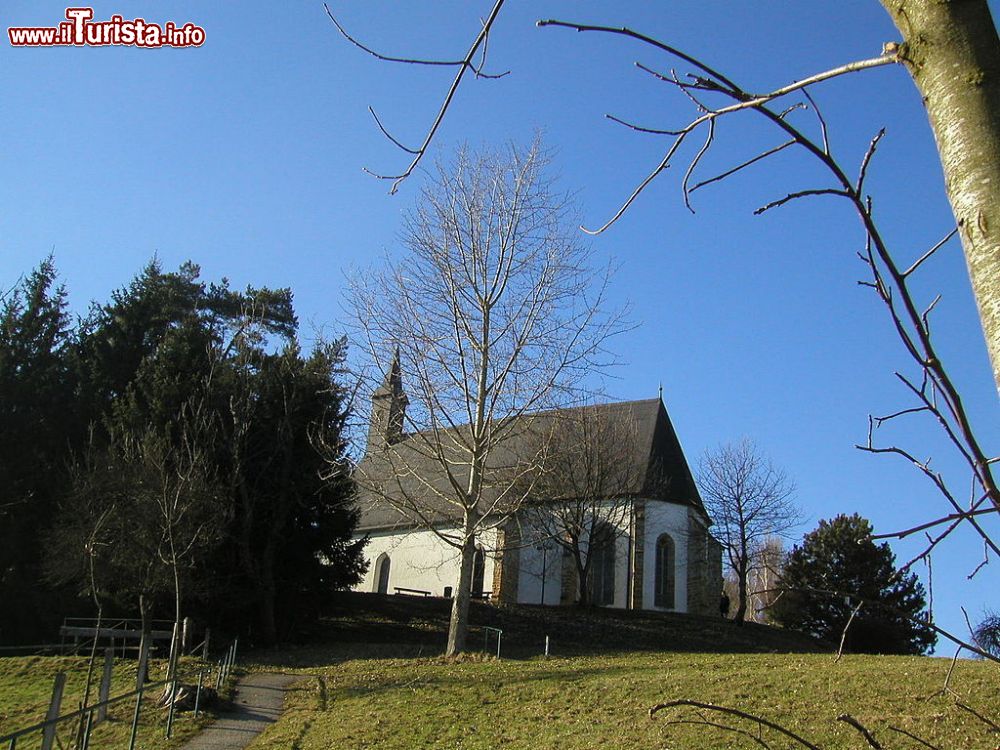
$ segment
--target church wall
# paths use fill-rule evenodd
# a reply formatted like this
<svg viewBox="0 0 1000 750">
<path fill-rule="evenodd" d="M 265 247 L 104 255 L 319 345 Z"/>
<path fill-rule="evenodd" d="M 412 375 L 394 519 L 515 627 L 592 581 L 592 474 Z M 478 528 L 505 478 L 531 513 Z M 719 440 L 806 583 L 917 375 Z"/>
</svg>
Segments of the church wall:
<svg viewBox="0 0 1000 750">
<path fill-rule="evenodd" d="M 552 541 L 548 541 L 549 549 L 544 553 L 538 549 L 543 534 L 535 529 L 527 521 L 522 521 L 522 545 L 519 551 L 518 603 L 542 604 L 542 574 L 545 570 L 544 603 L 548 605 L 571 604 L 578 601 L 579 593 L 575 563 L 571 554 L 561 546 Z M 613 521 L 618 530 L 615 542 L 615 595 L 612 607 L 623 608 L 627 607 L 630 545 L 629 540 L 629 515 L 616 509 L 620 506 L 610 506 L 606 520 Z"/>
<path fill-rule="evenodd" d="M 645 514 L 645 534 L 643 548 L 643 608 L 655 610 L 683 612 L 688 612 L 688 588 L 687 584 L 688 554 L 688 508 L 682 505 L 649 499 L 646 503 Z M 672 611 L 655 605 L 655 584 L 656 548 L 658 537 L 664 532 L 669 533 L 673 539 L 675 551 L 675 599 L 676 605 Z"/>
<path fill-rule="evenodd" d="M 536 549 L 536 543 L 526 543 L 520 550 L 520 565 L 518 585 L 518 603 L 542 604 L 542 587 L 543 553 Z M 544 589 L 544 603 L 550 605 L 560 605 L 563 553 L 562 547 L 550 541 L 548 544 L 549 548 L 544 554 L 545 585 Z"/>
<path fill-rule="evenodd" d="M 376 591 L 376 577 L 375 562 L 384 552 L 390 559 L 388 593 L 393 594 L 395 586 L 430 592 L 434 596 L 443 596 L 445 587 L 456 587 L 460 571 L 460 562 L 458 550 L 446 544 L 432 531 L 415 529 L 394 533 L 384 532 L 372 532 L 364 553 L 368 568 L 362 581 L 353 588 L 357 591 L 370 592 Z M 486 553 L 484 564 L 484 589 L 490 592 L 494 578 L 496 532 L 492 530 L 484 533 L 480 542 Z"/>
</svg>

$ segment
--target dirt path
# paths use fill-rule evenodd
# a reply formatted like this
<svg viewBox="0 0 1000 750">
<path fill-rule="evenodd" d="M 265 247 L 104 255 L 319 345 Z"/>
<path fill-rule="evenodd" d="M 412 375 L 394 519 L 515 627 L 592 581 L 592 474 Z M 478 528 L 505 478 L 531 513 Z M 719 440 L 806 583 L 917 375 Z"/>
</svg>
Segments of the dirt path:
<svg viewBox="0 0 1000 750">
<path fill-rule="evenodd" d="M 283 706 L 285 689 L 296 677 L 282 674 L 261 673 L 249 675 L 239 682 L 231 711 L 223 714 L 210 726 L 183 746 L 181 750 L 239 750 L 245 747 L 270 724 L 280 717 Z"/>
</svg>

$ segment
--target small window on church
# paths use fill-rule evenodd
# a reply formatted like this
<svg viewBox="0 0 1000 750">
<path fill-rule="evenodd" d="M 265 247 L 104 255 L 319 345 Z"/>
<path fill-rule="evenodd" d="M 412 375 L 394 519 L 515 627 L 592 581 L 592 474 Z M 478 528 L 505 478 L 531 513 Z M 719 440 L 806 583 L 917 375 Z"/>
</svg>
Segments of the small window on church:
<svg viewBox="0 0 1000 750">
<path fill-rule="evenodd" d="M 658 539 L 656 545 L 655 580 L 655 591 L 654 602 L 655 606 L 671 609 L 675 609 L 675 546 L 671 537 L 667 534 L 662 534 Z"/>
<path fill-rule="evenodd" d="M 389 587 L 389 579 L 391 562 L 389 556 L 383 553 L 376 561 L 375 576 L 375 592 L 382 594 L 387 594 Z"/>
</svg>

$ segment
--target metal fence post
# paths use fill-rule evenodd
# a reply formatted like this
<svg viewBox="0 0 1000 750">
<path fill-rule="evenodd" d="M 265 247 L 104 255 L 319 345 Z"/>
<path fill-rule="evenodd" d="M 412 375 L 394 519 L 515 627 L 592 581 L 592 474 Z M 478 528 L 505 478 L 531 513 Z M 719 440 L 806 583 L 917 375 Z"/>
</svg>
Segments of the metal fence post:
<svg viewBox="0 0 1000 750">
<path fill-rule="evenodd" d="M 204 669 L 199 670 L 198 681 L 194 706 L 194 717 L 198 719 L 199 713 L 200 696 L 202 689 L 204 673 Z"/>
<path fill-rule="evenodd" d="M 59 672 L 55 677 L 51 699 L 49 708 L 46 715 L 46 722 L 50 722 L 44 728 L 43 733 L 43 737 L 41 746 L 42 750 L 51 750 L 55 738 L 56 730 L 56 721 L 59 716 L 62 697 L 67 675 L 63 672 Z"/>
</svg>

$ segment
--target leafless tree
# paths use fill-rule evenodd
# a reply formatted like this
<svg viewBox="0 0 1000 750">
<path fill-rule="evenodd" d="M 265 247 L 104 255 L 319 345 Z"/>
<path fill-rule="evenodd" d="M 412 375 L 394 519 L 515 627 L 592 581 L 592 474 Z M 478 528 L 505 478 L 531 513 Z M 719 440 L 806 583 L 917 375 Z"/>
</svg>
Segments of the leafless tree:
<svg viewBox="0 0 1000 750">
<path fill-rule="evenodd" d="M 464 650 L 477 537 L 503 524 L 519 506 L 526 493 L 519 479 L 537 464 L 538 443 L 535 454 L 512 455 L 502 447 L 532 421 L 519 418 L 540 409 L 580 397 L 581 381 L 612 362 L 603 345 L 623 326 L 620 314 L 603 311 L 610 268 L 597 273 L 590 267 L 591 253 L 568 222 L 570 207 L 543 172 L 547 161 L 537 140 L 529 149 L 510 146 L 502 151 L 475 153 L 463 148 L 451 163 L 440 166 L 407 219 L 401 259 L 353 279 L 352 297 L 360 340 L 382 372 L 388 370 L 389 353 L 398 352 L 393 369 L 405 384 L 409 408 L 390 417 L 399 447 L 370 445 L 358 473 L 360 486 L 389 503 L 414 522 L 433 531 L 460 554 L 461 563 L 449 630 L 448 654 Z M 456 525 L 442 530 L 442 515 Z"/>
<path fill-rule="evenodd" d="M 567 411 L 556 418 L 546 453 L 538 467 L 538 472 L 527 477 L 532 485 L 522 516 L 523 521 L 522 540 L 528 544 L 551 544 L 571 557 L 575 565 L 579 604 L 588 605 L 595 601 L 592 563 L 598 552 L 614 544 L 619 537 L 628 532 L 634 497 L 646 481 L 646 463 L 634 460 L 640 440 L 635 420 L 626 418 L 605 404 Z"/>
<path fill-rule="evenodd" d="M 781 537 L 772 536 L 767 538 L 751 552 L 751 561 L 749 573 L 748 598 L 748 613 L 751 619 L 757 622 L 766 623 L 770 621 L 768 611 L 780 593 L 779 582 L 785 554 Z"/>
<path fill-rule="evenodd" d="M 744 622 L 749 602 L 748 592 L 755 554 L 769 538 L 782 534 L 796 525 L 802 516 L 793 501 L 794 485 L 781 470 L 773 466 L 752 441 L 746 438 L 735 444 L 725 444 L 702 455 L 699 465 L 698 482 L 706 510 L 715 521 L 714 533 L 721 543 L 738 584 L 736 608 L 734 618 L 737 623 Z"/>
</svg>

